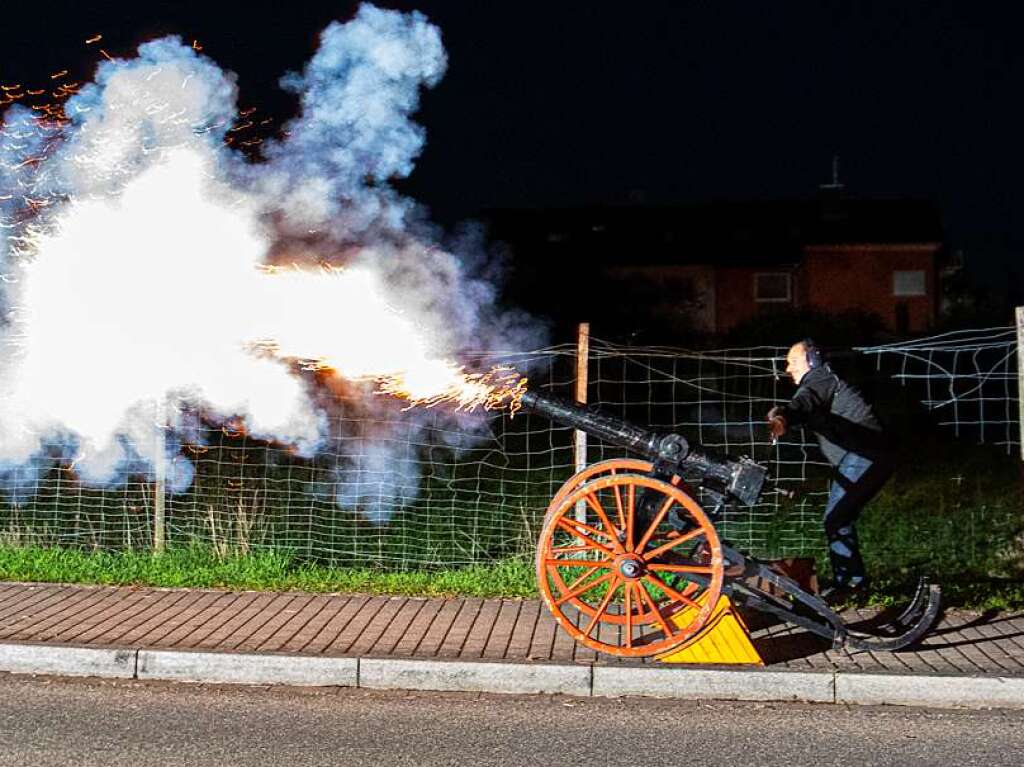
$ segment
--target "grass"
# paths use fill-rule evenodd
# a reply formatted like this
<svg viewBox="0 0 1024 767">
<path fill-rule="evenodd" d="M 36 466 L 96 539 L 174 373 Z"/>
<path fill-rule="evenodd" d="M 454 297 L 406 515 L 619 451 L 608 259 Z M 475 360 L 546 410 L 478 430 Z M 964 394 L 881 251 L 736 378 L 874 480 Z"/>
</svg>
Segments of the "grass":
<svg viewBox="0 0 1024 767">
<path fill-rule="evenodd" d="M 942 602 L 945 607 L 957 607 L 977 611 L 1013 611 L 1024 610 L 1024 582 L 1006 579 L 963 579 L 946 576 L 940 576 L 934 579 L 942 586 Z M 911 594 L 916 585 L 916 580 L 903 576 L 883 576 L 875 578 L 868 601 L 868 605 L 880 607 L 892 606 Z"/>
<path fill-rule="evenodd" d="M 195 588 L 219 588 L 239 590 L 334 592 L 427 596 L 536 597 L 532 562 L 512 559 L 461 568 L 396 572 L 370 568 L 332 568 L 301 561 L 293 556 L 278 552 L 254 552 L 221 556 L 213 548 L 200 545 L 169 549 L 160 554 L 134 551 L 92 551 L 34 546 L 16 547 L 2 545 L 0 549 L 0 581 L 13 581 Z"/>
<path fill-rule="evenodd" d="M 417 596 L 425 597 L 464 596 L 483 598 L 538 598 L 532 562 L 526 559 L 505 559 L 491 564 L 426 570 L 390 571 L 377 568 L 347 568 L 325 567 L 274 551 L 222 556 L 208 546 L 197 545 L 170 549 L 161 554 L 135 551 L 95 551 L 34 546 L 14 547 L 0 544 L 0 581 L 8 581 L 243 590 L 327 592 Z M 939 574 L 935 579 L 943 586 L 944 605 L 977 610 L 1024 610 L 1024 581 L 1003 578 L 961 577 Z M 896 570 L 874 577 L 870 605 L 887 606 L 910 594 L 916 582 L 913 575 Z"/>
</svg>

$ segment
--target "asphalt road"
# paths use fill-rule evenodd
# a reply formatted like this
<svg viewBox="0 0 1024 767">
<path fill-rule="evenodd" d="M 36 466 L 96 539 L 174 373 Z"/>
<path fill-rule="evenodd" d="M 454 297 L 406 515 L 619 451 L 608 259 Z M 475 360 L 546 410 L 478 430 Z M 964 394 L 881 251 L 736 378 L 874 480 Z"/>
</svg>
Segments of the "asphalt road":
<svg viewBox="0 0 1024 767">
<path fill-rule="evenodd" d="M 1024 748 L 1024 711 L 957 712 L 896 708 L 846 708 L 832 705 L 705 703 L 635 699 L 609 700 L 490 695 L 221 687 L 19 677 L 0 674 L 0 765 L 76 765 L 129 765 L 136 767 L 183 765 L 435 765 L 670 765 L 674 764 L 761 765 L 924 765 L 949 764 L 1020 765 Z"/>
</svg>

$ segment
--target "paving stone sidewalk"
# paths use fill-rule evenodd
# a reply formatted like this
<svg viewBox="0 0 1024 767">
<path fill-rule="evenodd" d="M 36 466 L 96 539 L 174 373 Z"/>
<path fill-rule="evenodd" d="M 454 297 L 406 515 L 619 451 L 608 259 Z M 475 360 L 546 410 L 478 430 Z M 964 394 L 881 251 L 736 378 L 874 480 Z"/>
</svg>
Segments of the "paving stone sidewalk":
<svg viewBox="0 0 1024 767">
<path fill-rule="evenodd" d="M 0 641 L 119 648 L 198 650 L 247 653 L 290 653 L 319 656 L 480 660 L 618 665 L 642 665 L 651 661 L 629 661 L 598 654 L 572 641 L 538 600 L 378 597 L 369 596 L 0 583 Z M 921 645 L 908 652 L 886 653 L 832 651 L 825 643 L 803 631 L 780 625 L 759 627 L 752 623 L 754 643 L 769 667 L 778 669 L 1024 676 L 1024 614 L 981 614 L 951 611 Z"/>
</svg>

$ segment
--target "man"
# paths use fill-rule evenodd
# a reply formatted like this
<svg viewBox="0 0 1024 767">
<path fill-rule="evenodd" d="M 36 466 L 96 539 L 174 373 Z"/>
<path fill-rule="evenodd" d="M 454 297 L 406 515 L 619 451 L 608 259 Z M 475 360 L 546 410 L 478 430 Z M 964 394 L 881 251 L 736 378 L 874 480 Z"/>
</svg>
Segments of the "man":
<svg viewBox="0 0 1024 767">
<path fill-rule="evenodd" d="M 824 361 L 820 351 L 811 339 L 804 339 L 788 349 L 786 370 L 798 388 L 788 404 L 772 408 L 767 416 L 773 437 L 777 439 L 792 427 L 802 426 L 816 433 L 823 454 L 836 471 L 824 513 L 824 525 L 834 577 L 833 586 L 822 593 L 834 605 L 865 594 L 867 581 L 854 524 L 864 506 L 878 493 L 893 471 L 892 449 L 877 418 L 858 390 L 840 379 Z"/>
</svg>

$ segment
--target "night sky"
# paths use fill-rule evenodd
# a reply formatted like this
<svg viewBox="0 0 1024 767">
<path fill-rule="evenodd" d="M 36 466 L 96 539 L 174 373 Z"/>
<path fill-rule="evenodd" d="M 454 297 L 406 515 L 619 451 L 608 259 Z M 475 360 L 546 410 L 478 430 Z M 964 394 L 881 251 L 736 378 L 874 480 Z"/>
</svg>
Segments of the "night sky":
<svg viewBox="0 0 1024 767">
<path fill-rule="evenodd" d="M 428 131 L 428 144 L 416 171 L 400 188 L 431 208 L 437 220 L 447 225 L 491 207 L 538 207 L 610 202 L 668 203 L 720 199 L 772 199 L 810 196 L 830 178 L 833 154 L 840 155 L 840 178 L 852 196 L 928 198 L 941 205 L 952 248 L 964 248 L 973 271 L 998 275 L 1024 246 L 1022 163 L 1024 61 L 1019 50 L 1021 15 L 1003 4 L 902 0 L 898 2 L 679 2 L 668 3 L 380 2 L 383 7 L 420 10 L 441 27 L 450 62 L 447 76 L 424 100 L 419 119 Z M 331 19 L 349 19 L 357 4 L 342 2 L 202 3 L 135 2 L 19 4 L 23 11 L 4 11 L 0 82 L 40 83 L 63 67 L 86 77 L 97 53 L 83 44 L 86 37 L 102 32 L 107 51 L 126 56 L 142 40 L 171 31 L 201 41 L 207 54 L 239 75 L 243 103 L 282 120 L 295 108 L 292 98 L 277 91 L 276 80 L 286 71 L 300 68 L 315 48 L 317 34 Z"/>
</svg>

